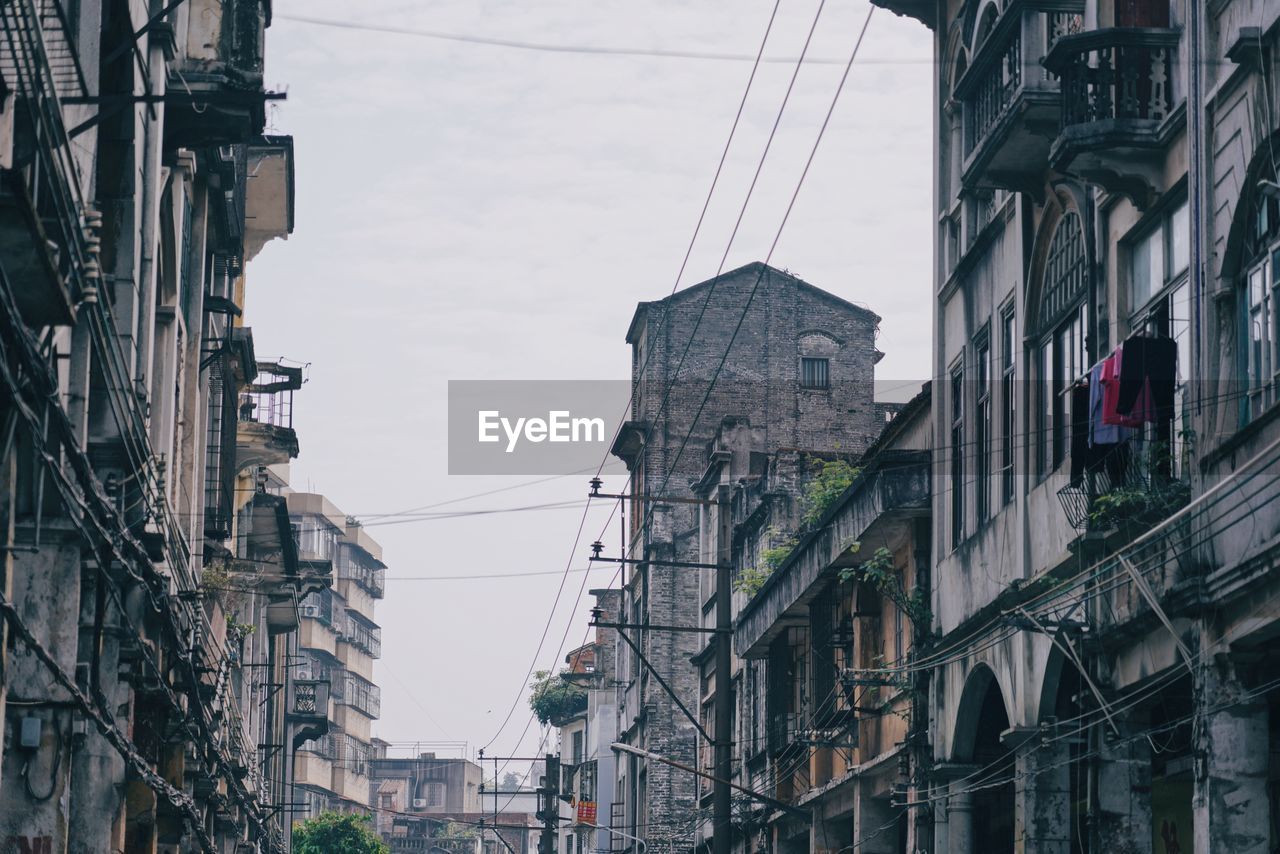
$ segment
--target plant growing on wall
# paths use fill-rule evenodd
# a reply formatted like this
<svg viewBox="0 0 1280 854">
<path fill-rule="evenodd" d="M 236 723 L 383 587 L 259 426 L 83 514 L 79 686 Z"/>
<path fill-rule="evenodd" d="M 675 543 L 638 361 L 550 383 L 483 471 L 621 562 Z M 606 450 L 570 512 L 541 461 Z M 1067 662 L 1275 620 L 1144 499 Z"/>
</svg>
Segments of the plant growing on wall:
<svg viewBox="0 0 1280 854">
<path fill-rule="evenodd" d="M 860 474 L 861 469 L 845 460 L 820 460 L 808 458 L 815 475 L 804 487 L 800 496 L 802 530 L 814 527 Z M 776 527 L 772 527 L 765 532 L 765 540 L 771 544 L 762 550 L 758 564 L 742 570 L 734 581 L 734 589 L 750 598 L 757 594 L 776 570 L 783 564 L 798 545 L 799 537 L 794 534 L 785 534 Z"/>
<path fill-rule="evenodd" d="M 842 569 L 840 575 L 841 581 L 855 579 L 870 584 L 879 594 L 888 598 L 919 628 L 927 630 L 931 623 L 932 617 L 923 591 L 918 588 L 908 592 L 903 585 L 902 574 L 896 570 L 893 554 L 889 549 L 881 547 L 867 560 L 858 565 Z M 855 543 L 853 549 L 856 553 L 859 544 Z"/>
<path fill-rule="evenodd" d="M 587 692 L 581 687 L 564 678 L 564 673 L 553 673 L 549 671 L 536 671 L 530 686 L 532 690 L 529 699 L 529 704 L 540 723 L 544 725 L 557 723 L 567 719 L 587 708 Z"/>
<path fill-rule="evenodd" d="M 774 526 L 765 532 L 765 539 L 774 544 L 762 550 L 760 562 L 756 565 L 743 570 L 735 580 L 733 586 L 735 590 L 751 597 L 758 593 L 776 569 L 782 565 L 797 545 L 799 539 L 795 536 L 788 536 L 778 541 L 784 534 Z"/>
<path fill-rule="evenodd" d="M 817 475 L 807 483 L 801 495 L 802 525 L 806 527 L 814 526 L 849 487 L 861 472 L 860 468 L 842 459 L 835 460 L 812 460 Z"/>
</svg>

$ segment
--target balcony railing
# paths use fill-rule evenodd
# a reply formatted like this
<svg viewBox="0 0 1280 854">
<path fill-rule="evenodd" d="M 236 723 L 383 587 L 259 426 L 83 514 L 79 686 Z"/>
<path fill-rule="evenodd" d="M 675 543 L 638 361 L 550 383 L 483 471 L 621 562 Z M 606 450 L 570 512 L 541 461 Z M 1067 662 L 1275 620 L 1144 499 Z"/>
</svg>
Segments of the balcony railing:
<svg viewBox="0 0 1280 854">
<path fill-rule="evenodd" d="M 336 765 L 352 772 L 363 775 L 367 775 L 370 755 L 370 747 L 345 733 L 332 738 L 333 752 L 332 758 Z"/>
<path fill-rule="evenodd" d="M 373 658 L 379 658 L 381 654 L 381 629 L 377 627 L 370 627 L 348 615 L 346 626 L 343 636 L 344 641 L 365 651 Z"/>
<path fill-rule="evenodd" d="M 86 236 L 84 197 L 80 182 L 80 170 L 69 140 L 60 98 L 86 95 L 77 52 L 62 4 L 53 0 L 14 0 L 0 5 L 0 75 L 3 79 L 0 98 L 0 126 L 7 115 L 9 126 L 0 137 L 9 136 L 13 147 L 0 151 L 0 253 L 10 276 L 20 280 L 15 295 L 25 319 L 34 326 L 68 322 L 85 288 L 96 284 L 99 274 L 93 248 Z"/>
<path fill-rule="evenodd" d="M 1137 28 L 1108 28 L 1060 38 L 1046 63 L 1061 77 L 1062 126 L 1064 130 L 1078 125 L 1117 120 L 1162 122 L 1172 112 L 1172 64 L 1179 38 L 1177 30 Z"/>
<path fill-rule="evenodd" d="M 380 714 L 380 688 L 353 674 L 347 673 L 342 681 L 342 688 L 340 693 L 335 692 L 335 698 L 340 703 L 354 708 L 371 718 L 378 718 Z"/>
<path fill-rule="evenodd" d="M 962 177 L 965 187 L 1000 187 L 1020 190 L 1025 178 L 1044 172 L 1051 134 L 1045 135 L 1045 126 L 1056 123 L 1058 81 L 1039 64 L 1054 42 L 1081 27 L 1080 12 L 1041 8 L 1074 4 L 1044 0 L 1011 0 L 976 52 L 970 65 L 955 86 L 955 96 L 963 106 L 964 173 Z"/>
<path fill-rule="evenodd" d="M 301 602 L 299 608 L 301 616 L 315 619 L 327 626 L 333 626 L 333 617 L 334 605 L 332 593 L 326 589 L 308 594 Z"/>
<path fill-rule="evenodd" d="M 1180 35 L 1178 30 L 1158 28 L 1106 28 L 1062 37 L 1045 58 L 1045 66 L 1061 78 L 1060 131 L 1049 157 L 1054 168 L 1086 176 L 1114 174 L 1144 178 L 1149 185 L 1159 185 L 1161 165 L 1153 162 L 1148 150 L 1164 145 L 1168 123 L 1181 97 L 1175 90 L 1175 63 Z"/>
<path fill-rule="evenodd" d="M 337 567 L 337 576 L 339 580 L 348 580 L 352 581 L 374 597 L 379 599 L 383 597 L 385 589 L 385 568 L 365 565 L 351 557 L 351 548 L 346 548 L 339 560 Z"/>
<path fill-rule="evenodd" d="M 1058 495 L 1069 523 L 1081 530 L 1108 530 L 1116 527 L 1150 526 L 1167 517 L 1185 505 L 1189 497 L 1188 484 L 1176 477 L 1175 466 L 1165 443 L 1132 439 L 1118 445 L 1097 464 L 1084 473 L 1080 480 L 1060 489 Z"/>
<path fill-rule="evenodd" d="M 292 429 L 293 393 L 301 387 L 303 381 L 301 368 L 285 366 L 278 363 L 257 362 L 257 378 L 247 388 L 240 400 L 240 420 L 258 423 L 284 429 Z"/>
</svg>

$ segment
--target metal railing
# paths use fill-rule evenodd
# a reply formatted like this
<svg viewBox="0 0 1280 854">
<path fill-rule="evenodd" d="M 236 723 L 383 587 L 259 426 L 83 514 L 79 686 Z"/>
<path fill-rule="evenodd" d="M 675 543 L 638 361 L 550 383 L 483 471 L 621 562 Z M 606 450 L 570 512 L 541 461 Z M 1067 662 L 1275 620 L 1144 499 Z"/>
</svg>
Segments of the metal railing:
<svg viewBox="0 0 1280 854">
<path fill-rule="evenodd" d="M 334 602 L 332 594 L 329 590 L 323 590 L 310 593 L 304 597 L 299 607 L 301 616 L 313 618 L 327 626 L 333 626 L 333 618 Z"/>
<path fill-rule="evenodd" d="M 995 51 L 995 58 L 988 63 L 970 94 L 964 100 L 965 134 L 965 149 L 966 155 L 972 152 L 988 134 L 1014 99 L 1022 84 L 1023 62 L 1022 31 L 1015 25 L 999 43 L 984 47 L 983 51 Z"/>
<path fill-rule="evenodd" d="M 380 714 L 380 688 L 357 675 L 347 672 L 342 681 L 342 689 L 340 694 L 335 693 L 335 697 L 339 703 L 355 708 L 371 718 L 378 718 Z"/>
<path fill-rule="evenodd" d="M 385 568 L 364 565 L 351 557 L 350 548 L 344 548 L 337 564 L 337 576 L 339 580 L 351 580 L 375 598 L 382 598 L 385 590 Z"/>
<path fill-rule="evenodd" d="M 17 189 L 26 194 L 49 238 L 56 247 L 58 273 L 74 288 L 73 298 L 77 300 L 89 277 L 91 255 L 82 217 L 86 208 L 78 170 L 69 144 L 59 91 L 84 95 L 83 80 L 75 50 L 68 35 L 61 5 L 51 0 L 11 0 L 0 5 L 0 73 L 17 106 L 13 168 L 3 174 L 10 189 Z"/>
<path fill-rule="evenodd" d="M 333 739 L 333 752 L 332 759 L 334 763 L 351 772 L 367 776 L 369 768 L 370 747 L 348 734 L 343 733 Z"/>
<path fill-rule="evenodd" d="M 1173 108 L 1173 61 L 1179 38 L 1177 30 L 1146 28 L 1109 28 L 1065 36 L 1059 39 L 1054 51 L 1053 67 L 1061 79 L 1062 127 L 1114 120 L 1138 120 L 1159 122 L 1169 117 Z"/>
<path fill-rule="evenodd" d="M 1187 484 L 1176 476 L 1176 468 L 1170 456 L 1167 443 L 1134 437 L 1118 444 L 1094 464 L 1088 467 L 1078 481 L 1069 484 L 1058 491 L 1059 500 L 1069 523 L 1078 530 L 1111 528 L 1119 522 L 1151 525 L 1186 505 L 1189 495 Z"/>
<path fill-rule="evenodd" d="M 257 362 L 257 378 L 240 395 L 239 421 L 259 423 L 283 429 L 293 429 L 293 394 L 302 384 L 302 368 L 289 367 L 277 363 Z"/>
<path fill-rule="evenodd" d="M 309 680 L 295 679 L 293 683 L 292 703 L 289 708 L 289 715 L 294 718 L 311 717 L 327 717 L 330 682 L 321 679 Z"/>
<path fill-rule="evenodd" d="M 365 651 L 373 658 L 379 658 L 381 654 L 381 629 L 377 627 L 370 627 L 348 614 L 346 622 L 346 627 L 343 633 L 343 640 Z"/>
</svg>

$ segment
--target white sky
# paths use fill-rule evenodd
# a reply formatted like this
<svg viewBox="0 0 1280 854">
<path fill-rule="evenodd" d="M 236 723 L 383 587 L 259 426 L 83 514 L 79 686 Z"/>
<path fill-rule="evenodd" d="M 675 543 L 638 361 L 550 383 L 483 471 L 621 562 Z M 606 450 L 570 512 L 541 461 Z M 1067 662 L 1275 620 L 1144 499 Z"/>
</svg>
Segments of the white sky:
<svg viewBox="0 0 1280 854">
<path fill-rule="evenodd" d="M 293 468 L 294 488 L 324 492 L 344 511 L 360 516 L 406 510 L 531 479 L 446 476 L 445 395 L 448 379 L 625 379 L 630 357 L 623 340 L 635 303 L 669 294 L 751 68 L 749 62 L 545 53 L 317 26 L 286 19 L 290 14 L 551 43 L 755 54 L 773 0 L 627 1 L 617 0 L 441 0 L 413 3 L 402 0 L 278 0 L 267 42 L 269 87 L 288 90 L 288 100 L 271 114 L 270 131 L 296 136 L 297 212 L 294 236 L 268 246 L 249 268 L 248 319 L 259 355 L 312 363 L 294 413 L 302 450 Z M 557 571 L 582 565 L 609 511 L 593 510 L 577 551 L 570 550 L 582 511 L 568 509 L 370 527 L 389 564 L 387 597 L 378 606 L 384 653 L 374 672 L 384 694 L 377 734 L 391 741 L 467 741 L 472 752 L 492 739 L 521 687 L 556 594 L 557 576 L 448 582 L 399 581 L 398 576 Z M 880 379 L 914 381 L 928 376 L 930 311 L 931 47 L 925 27 L 880 10 L 873 17 L 866 41 L 772 264 L 882 314 Z M 842 71 L 837 64 L 804 67 L 726 269 L 764 258 Z M 714 275 L 793 67 L 782 63 L 762 66 L 683 287 Z M 572 607 L 584 575 L 570 574 L 537 668 L 551 668 L 585 638 L 589 596 Z M 866 0 L 827 0 L 810 55 L 846 59 L 868 8 Z M 483 509 L 580 499 L 586 476 L 560 479 L 441 508 Z M 783 0 L 766 55 L 794 58 L 814 17 L 818 0 Z M 530 753 L 540 737 L 522 700 L 490 753 Z M 590 587 L 606 584 L 612 570 L 590 572 Z"/>
</svg>

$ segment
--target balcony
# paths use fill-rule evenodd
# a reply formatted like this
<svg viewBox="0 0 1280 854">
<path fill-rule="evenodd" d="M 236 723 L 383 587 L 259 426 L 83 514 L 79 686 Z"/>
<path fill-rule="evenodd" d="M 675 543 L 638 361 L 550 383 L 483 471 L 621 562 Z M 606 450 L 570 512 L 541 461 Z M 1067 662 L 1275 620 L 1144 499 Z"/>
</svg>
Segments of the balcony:
<svg viewBox="0 0 1280 854">
<path fill-rule="evenodd" d="M 329 681 L 297 679 L 293 681 L 287 712 L 287 719 L 294 731 L 293 743 L 296 748 L 309 739 L 321 739 L 329 730 L 328 712 L 330 685 Z"/>
<path fill-rule="evenodd" d="M 1002 188 L 1039 194 L 1061 111 L 1058 82 L 1039 63 L 1056 41 L 1080 28 L 1083 3 L 1042 0 L 1012 0 L 990 29 L 955 88 L 955 97 L 962 107 L 964 161 L 961 181 L 968 190 Z"/>
<path fill-rule="evenodd" d="M 1084 474 L 1079 482 L 1070 484 L 1059 490 L 1058 497 L 1069 523 L 1081 531 L 1108 532 L 1117 531 L 1125 542 L 1186 506 L 1190 493 L 1188 482 L 1177 477 L 1174 461 L 1164 442 L 1131 439 L 1115 447 L 1106 457 Z"/>
<path fill-rule="evenodd" d="M 377 627 L 371 627 L 348 615 L 346 627 L 343 633 L 343 641 L 364 651 L 372 658 L 381 658 L 381 629 Z"/>
<path fill-rule="evenodd" d="M 172 44 L 165 48 L 178 54 L 171 67 L 165 129 L 167 145 L 197 148 L 245 142 L 261 133 L 265 123 L 265 94 L 263 90 L 263 46 L 265 29 L 270 23 L 270 0 L 188 0 L 186 13 L 173 16 Z"/>
<path fill-rule="evenodd" d="M 346 548 L 337 563 L 337 576 L 340 581 L 350 581 L 360 587 L 374 599 L 383 599 L 385 591 L 385 567 L 379 563 L 374 564 L 366 560 L 355 559 L 352 554 L 352 549 Z"/>
<path fill-rule="evenodd" d="M 74 308 L 99 279 L 95 244 L 90 241 L 81 181 L 82 167 L 67 140 L 68 129 L 61 98 L 82 98 L 86 94 L 83 76 L 62 3 L 51 0 L 16 0 L 0 5 L 0 31 L 8 35 L 0 41 L 0 161 L 0 267 L 26 324 L 35 327 L 72 323 Z"/>
<path fill-rule="evenodd" d="M 348 672 L 341 683 L 341 690 L 334 689 L 334 697 L 338 703 L 355 709 L 367 717 L 377 719 L 380 715 L 380 688 L 364 679 Z"/>
<path fill-rule="evenodd" d="M 1166 146 L 1173 129 L 1169 120 L 1175 108 L 1173 65 L 1181 33 L 1170 28 L 1106 28 L 1059 38 L 1045 59 L 1045 67 L 1061 78 L 1060 133 L 1053 144 L 1049 159 L 1056 170 L 1074 173 L 1111 191 L 1127 194 L 1139 202 L 1162 189 L 1162 159 L 1152 154 Z"/>
<path fill-rule="evenodd" d="M 850 541 L 861 542 L 861 555 L 873 554 L 876 548 L 899 540 L 914 520 L 927 514 L 931 501 L 929 452 L 887 450 L 878 453 L 829 512 L 825 524 L 805 535 L 755 596 L 744 605 L 735 625 L 734 647 L 747 658 L 763 658 L 773 640 L 793 625 L 807 621 L 810 598 L 842 568 L 858 564 L 857 554 L 849 550 Z"/>
<path fill-rule="evenodd" d="M 303 381 L 301 368 L 285 366 L 279 363 L 256 362 L 257 374 L 239 399 L 239 419 L 236 435 L 236 461 L 241 470 L 253 466 L 266 466 L 285 463 L 298 456 L 299 444 L 292 423 L 293 392 L 300 388 Z"/>
</svg>

